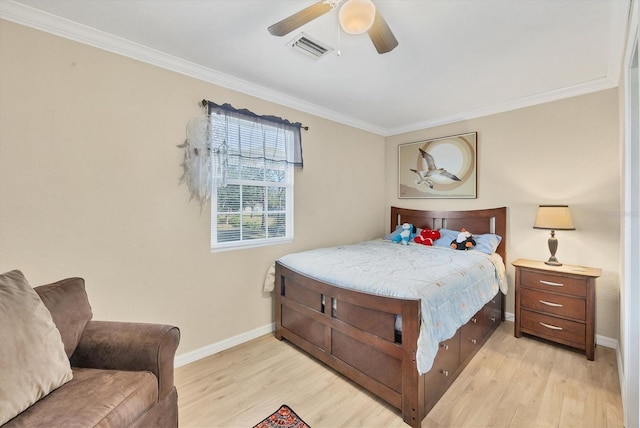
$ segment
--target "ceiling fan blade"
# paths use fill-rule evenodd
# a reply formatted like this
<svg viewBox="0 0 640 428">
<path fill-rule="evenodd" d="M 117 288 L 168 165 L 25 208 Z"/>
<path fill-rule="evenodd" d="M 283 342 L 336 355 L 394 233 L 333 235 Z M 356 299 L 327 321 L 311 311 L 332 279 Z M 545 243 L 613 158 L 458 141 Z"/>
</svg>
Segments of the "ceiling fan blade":
<svg viewBox="0 0 640 428">
<path fill-rule="evenodd" d="M 371 27 L 368 31 L 369 36 L 379 54 L 388 53 L 398 46 L 398 41 L 384 19 L 380 12 L 376 8 L 376 13 L 373 25 Z"/>
<path fill-rule="evenodd" d="M 303 25 L 327 13 L 332 10 L 331 4 L 320 1 L 272 25 L 268 29 L 269 33 L 275 36 L 283 36 L 293 31 Z"/>
</svg>

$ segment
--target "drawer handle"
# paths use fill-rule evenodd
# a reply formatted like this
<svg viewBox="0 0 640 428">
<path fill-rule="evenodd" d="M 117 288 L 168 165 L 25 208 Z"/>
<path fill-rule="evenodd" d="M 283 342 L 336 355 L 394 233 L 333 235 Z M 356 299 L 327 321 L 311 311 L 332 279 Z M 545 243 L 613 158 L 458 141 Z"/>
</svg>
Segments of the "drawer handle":
<svg viewBox="0 0 640 428">
<path fill-rule="evenodd" d="M 540 283 L 551 286 L 560 287 L 564 286 L 564 284 L 560 283 L 551 282 L 549 281 L 539 280 Z"/>
<path fill-rule="evenodd" d="M 475 339 L 470 339 L 470 342 L 475 345 L 476 343 L 477 345 L 477 340 Z"/>
<path fill-rule="evenodd" d="M 449 373 L 449 371 L 447 370 L 441 370 L 440 372 L 446 377 L 448 377 Z"/>
<path fill-rule="evenodd" d="M 477 319 L 475 318 L 471 318 L 472 323 L 475 323 L 473 324 L 477 323 Z"/>
<path fill-rule="evenodd" d="M 539 302 L 545 305 L 553 307 L 563 307 L 563 305 L 562 304 L 554 303 L 542 300 L 539 300 Z"/>
<path fill-rule="evenodd" d="M 554 330 L 562 331 L 563 329 L 563 328 L 551 325 L 541 322 L 539 322 L 539 324 L 547 328 Z"/>
<path fill-rule="evenodd" d="M 442 344 L 444 343 L 440 344 L 440 347 L 445 350 L 448 350 L 449 348 L 450 347 L 446 344 Z"/>
<path fill-rule="evenodd" d="M 491 317 L 490 319 L 492 322 L 496 322 L 497 319 L 495 317 Z"/>
</svg>

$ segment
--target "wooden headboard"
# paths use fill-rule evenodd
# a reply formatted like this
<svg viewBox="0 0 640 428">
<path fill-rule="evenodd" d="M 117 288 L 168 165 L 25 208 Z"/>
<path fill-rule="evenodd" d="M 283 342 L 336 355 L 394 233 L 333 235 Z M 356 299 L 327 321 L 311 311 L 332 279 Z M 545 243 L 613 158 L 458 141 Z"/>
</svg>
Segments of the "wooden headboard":
<svg viewBox="0 0 640 428">
<path fill-rule="evenodd" d="M 506 207 L 488 209 L 461 211 L 433 211 L 417 210 L 394 207 L 391 207 L 391 220 L 390 231 L 394 231 L 397 225 L 405 223 L 410 223 L 417 227 L 435 229 L 445 228 L 455 230 L 459 230 L 464 228 L 474 234 L 495 233 L 503 238 L 496 251 L 502 258 L 505 264 L 507 263 L 506 252 Z"/>
</svg>

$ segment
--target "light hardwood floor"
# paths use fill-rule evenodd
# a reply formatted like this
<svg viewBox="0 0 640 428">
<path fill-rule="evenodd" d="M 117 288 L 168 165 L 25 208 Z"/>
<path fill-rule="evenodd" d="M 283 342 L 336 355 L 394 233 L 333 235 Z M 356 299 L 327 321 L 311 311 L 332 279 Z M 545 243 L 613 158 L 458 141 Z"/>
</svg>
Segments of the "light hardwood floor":
<svg viewBox="0 0 640 428">
<path fill-rule="evenodd" d="M 535 427 L 623 427 L 622 405 L 614 350 L 600 346 L 596 348 L 595 361 L 587 361 L 585 354 L 527 337 L 513 338 L 513 322 L 504 322 L 486 343 L 443 397 L 422 422 L 422 427 L 512 427 L 516 428 Z M 181 428 L 252 427 L 278 408 L 282 404 L 287 404 L 314 428 L 332 427 L 407 428 L 398 411 L 284 341 L 280 342 L 270 334 L 177 369 L 174 376 L 179 396 L 179 418 Z"/>
</svg>

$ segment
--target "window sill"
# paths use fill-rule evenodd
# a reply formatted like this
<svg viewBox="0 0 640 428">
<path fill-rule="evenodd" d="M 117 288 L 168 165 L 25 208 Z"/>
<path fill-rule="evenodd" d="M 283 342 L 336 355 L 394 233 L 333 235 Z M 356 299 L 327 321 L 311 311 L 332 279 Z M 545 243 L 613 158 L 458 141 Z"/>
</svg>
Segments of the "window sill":
<svg viewBox="0 0 640 428">
<path fill-rule="evenodd" d="M 219 244 L 214 247 L 211 247 L 210 252 L 212 253 L 228 251 L 248 249 L 269 246 L 285 244 L 294 242 L 292 237 L 288 237 L 286 238 L 278 238 L 259 240 L 237 242 L 229 243 Z"/>
</svg>

